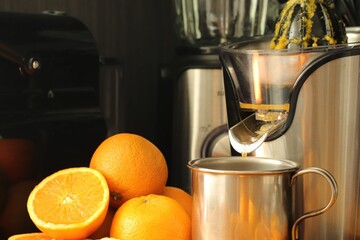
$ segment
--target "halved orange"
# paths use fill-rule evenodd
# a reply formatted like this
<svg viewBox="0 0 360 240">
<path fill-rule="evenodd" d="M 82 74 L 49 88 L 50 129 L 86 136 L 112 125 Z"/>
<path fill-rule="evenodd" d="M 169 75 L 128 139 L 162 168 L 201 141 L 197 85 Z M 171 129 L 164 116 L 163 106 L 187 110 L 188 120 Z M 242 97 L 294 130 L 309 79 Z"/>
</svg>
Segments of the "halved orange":
<svg viewBox="0 0 360 240">
<path fill-rule="evenodd" d="M 8 240 L 53 240 L 55 239 L 51 237 L 46 235 L 46 234 L 38 232 L 39 233 L 27 233 L 14 235 L 8 238 Z"/>
<path fill-rule="evenodd" d="M 81 239 L 85 238 L 95 231 L 103 222 L 107 213 L 109 202 L 109 188 L 103 175 L 96 170 L 86 167 L 78 167 L 61 170 L 43 179 L 33 190 L 30 194 L 28 199 L 27 206 L 30 217 L 34 223 L 43 233 L 54 238 L 63 239 Z"/>
<path fill-rule="evenodd" d="M 39 232 L 35 232 L 33 233 L 29 233 L 17 234 L 12 236 L 7 239 L 9 240 L 57 240 L 43 233 Z M 88 239 L 83 239 L 86 240 Z"/>
</svg>

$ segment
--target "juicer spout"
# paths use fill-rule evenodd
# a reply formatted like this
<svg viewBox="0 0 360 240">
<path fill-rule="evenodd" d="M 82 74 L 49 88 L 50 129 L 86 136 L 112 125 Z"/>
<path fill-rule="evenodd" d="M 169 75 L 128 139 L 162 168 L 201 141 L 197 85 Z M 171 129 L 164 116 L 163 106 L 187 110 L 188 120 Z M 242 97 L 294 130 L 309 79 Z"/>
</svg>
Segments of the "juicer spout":
<svg viewBox="0 0 360 240">
<path fill-rule="evenodd" d="M 266 140 L 268 136 L 279 130 L 285 124 L 287 117 L 287 112 L 255 112 L 230 128 L 228 133 L 231 146 L 233 147 L 235 151 L 241 154 L 246 155 L 252 152 L 262 145 L 262 143 Z"/>
</svg>

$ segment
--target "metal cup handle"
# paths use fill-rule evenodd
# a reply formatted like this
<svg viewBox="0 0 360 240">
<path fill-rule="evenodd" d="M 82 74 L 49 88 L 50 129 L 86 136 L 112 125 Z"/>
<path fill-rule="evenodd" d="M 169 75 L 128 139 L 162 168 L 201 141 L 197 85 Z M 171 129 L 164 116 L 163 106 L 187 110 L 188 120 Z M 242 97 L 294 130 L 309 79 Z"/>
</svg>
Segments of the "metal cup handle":
<svg viewBox="0 0 360 240">
<path fill-rule="evenodd" d="M 291 179 L 291 185 L 293 185 L 297 177 L 303 175 L 303 174 L 312 173 L 318 174 L 325 178 L 331 187 L 332 195 L 327 205 L 320 209 L 312 211 L 305 213 L 295 221 L 292 227 L 292 240 L 297 240 L 299 236 L 298 235 L 298 227 L 301 221 L 305 220 L 304 219 L 320 215 L 321 214 L 328 210 L 335 202 L 337 198 L 338 194 L 338 189 L 337 184 L 335 179 L 329 172 L 324 169 L 315 167 L 309 167 L 311 168 L 306 168 L 299 171 L 294 174 Z"/>
</svg>

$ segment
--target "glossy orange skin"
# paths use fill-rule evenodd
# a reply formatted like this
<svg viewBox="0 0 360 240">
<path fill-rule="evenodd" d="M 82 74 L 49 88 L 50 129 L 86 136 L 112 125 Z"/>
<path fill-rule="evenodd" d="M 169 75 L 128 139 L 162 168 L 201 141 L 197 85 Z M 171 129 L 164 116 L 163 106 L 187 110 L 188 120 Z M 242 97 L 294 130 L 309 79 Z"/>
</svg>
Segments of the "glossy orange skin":
<svg viewBox="0 0 360 240">
<path fill-rule="evenodd" d="M 161 194 L 166 184 L 168 176 L 168 170 L 166 161 L 162 153 L 153 143 L 141 136 L 129 133 L 119 133 L 108 138 L 101 143 L 95 151 L 91 159 L 89 166 L 101 172 L 106 178 L 110 191 L 110 205 L 117 208 L 131 198 L 143 196 L 150 194 Z"/>
</svg>

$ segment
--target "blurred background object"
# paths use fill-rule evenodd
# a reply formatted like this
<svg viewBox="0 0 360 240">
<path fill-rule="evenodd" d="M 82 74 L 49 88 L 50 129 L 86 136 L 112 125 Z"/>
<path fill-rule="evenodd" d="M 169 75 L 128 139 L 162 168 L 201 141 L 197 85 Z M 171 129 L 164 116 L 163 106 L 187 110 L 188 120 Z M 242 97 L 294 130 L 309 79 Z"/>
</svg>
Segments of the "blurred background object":
<svg viewBox="0 0 360 240">
<path fill-rule="evenodd" d="M 356 0 L 335 0 L 334 2 L 336 7 L 336 11 L 338 15 L 342 18 L 346 26 L 360 26 L 360 1 Z"/>
</svg>

